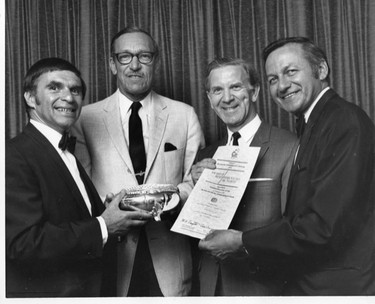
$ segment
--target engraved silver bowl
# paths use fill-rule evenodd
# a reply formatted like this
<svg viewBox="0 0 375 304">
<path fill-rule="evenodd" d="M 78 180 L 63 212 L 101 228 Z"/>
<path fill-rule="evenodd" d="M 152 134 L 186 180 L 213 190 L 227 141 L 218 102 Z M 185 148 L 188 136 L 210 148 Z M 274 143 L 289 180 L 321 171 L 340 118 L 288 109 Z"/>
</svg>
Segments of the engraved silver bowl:
<svg viewBox="0 0 375 304">
<path fill-rule="evenodd" d="M 145 185 L 136 186 L 131 188 L 125 189 L 126 193 L 122 199 L 120 203 L 120 209 L 127 210 L 131 210 L 142 209 L 151 212 L 157 222 L 161 220 L 161 213 L 168 212 L 174 209 L 178 206 L 180 200 L 179 193 L 179 189 L 175 186 L 171 184 L 143 184 Z"/>
</svg>

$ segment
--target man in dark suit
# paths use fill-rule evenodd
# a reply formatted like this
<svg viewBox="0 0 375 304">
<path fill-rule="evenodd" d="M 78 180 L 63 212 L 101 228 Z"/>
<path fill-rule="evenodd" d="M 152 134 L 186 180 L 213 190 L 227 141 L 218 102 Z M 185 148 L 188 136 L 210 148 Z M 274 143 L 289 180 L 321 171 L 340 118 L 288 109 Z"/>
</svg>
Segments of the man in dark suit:
<svg viewBox="0 0 375 304">
<path fill-rule="evenodd" d="M 125 192 L 109 196 L 106 209 L 83 168 L 70 151 L 72 147 L 67 133 L 80 114 L 83 98 L 85 94 L 85 85 L 79 71 L 67 61 L 57 58 L 46 58 L 35 63 L 27 72 L 24 83 L 24 95 L 30 121 L 21 134 L 6 143 L 6 297 L 26 297 L 99 296 L 101 289 L 101 278 L 103 271 L 103 256 L 104 246 L 111 236 L 125 234 L 130 227 L 144 225 L 152 216 L 145 212 L 121 211 L 118 205 Z"/>
<path fill-rule="evenodd" d="M 198 163 L 193 166 L 192 173 L 195 182 L 204 168 L 215 168 L 215 162 L 212 158 L 218 147 L 224 145 L 232 145 L 260 147 L 260 152 L 252 175 L 236 213 L 229 228 L 242 231 L 258 228 L 271 223 L 281 218 L 286 198 L 286 192 L 290 169 L 293 161 L 293 154 L 298 142 L 296 136 L 290 132 L 273 127 L 260 119 L 257 113 L 255 105 L 260 89 L 259 74 L 249 65 L 241 59 L 219 58 L 210 63 L 207 71 L 206 90 L 211 106 L 227 127 L 227 136 L 214 144 L 200 151 L 197 156 Z M 210 296 L 218 295 L 225 296 L 241 296 L 280 295 L 283 287 L 283 280 L 271 278 L 271 273 L 256 267 L 246 255 L 230 257 L 220 262 L 208 254 L 202 254 L 199 271 L 201 295 Z"/>
<path fill-rule="evenodd" d="M 288 187 L 286 210 L 283 217 L 268 226 L 242 233 L 233 231 L 231 235 L 233 242 L 227 245 L 226 251 L 232 252 L 244 246 L 255 264 L 277 264 L 282 269 L 280 273 L 288 276 L 284 295 L 366 295 L 375 294 L 374 251 L 375 246 L 373 181 L 374 163 L 374 125 L 364 111 L 355 105 L 342 99 L 329 86 L 329 68 L 326 56 L 323 51 L 306 38 L 300 37 L 293 37 L 279 40 L 270 44 L 264 51 L 265 68 L 271 95 L 274 101 L 287 111 L 301 117 L 306 126 L 299 128 L 301 132 L 300 144 L 292 170 Z M 213 239 L 210 244 L 206 241 L 201 243 L 202 248 L 215 247 Z"/>
</svg>

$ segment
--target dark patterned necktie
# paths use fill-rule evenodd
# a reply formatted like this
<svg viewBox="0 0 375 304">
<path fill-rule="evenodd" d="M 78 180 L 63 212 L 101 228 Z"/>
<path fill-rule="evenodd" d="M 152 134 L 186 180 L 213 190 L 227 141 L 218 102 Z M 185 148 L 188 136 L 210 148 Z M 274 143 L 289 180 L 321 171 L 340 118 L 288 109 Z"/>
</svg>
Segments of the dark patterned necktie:
<svg viewBox="0 0 375 304">
<path fill-rule="evenodd" d="M 232 135 L 232 140 L 233 138 L 232 145 L 234 146 L 238 146 L 239 144 L 238 145 L 238 140 L 241 136 L 239 132 L 234 132 Z"/>
<path fill-rule="evenodd" d="M 76 139 L 76 137 L 72 136 L 69 135 L 69 132 L 65 131 L 63 134 L 58 146 L 61 150 L 65 151 L 66 149 L 71 153 L 73 154 L 75 149 Z"/>
<path fill-rule="evenodd" d="M 129 120 L 129 151 L 133 166 L 136 177 L 139 184 L 143 184 L 144 179 L 144 175 L 146 167 L 146 156 L 144 143 L 143 136 L 142 126 L 142 122 L 138 114 L 138 112 L 142 105 L 140 102 L 133 102 L 131 109 L 132 111 Z"/>
<path fill-rule="evenodd" d="M 299 138 L 303 135 L 306 125 L 306 124 L 305 120 L 304 115 L 298 115 L 296 121 L 296 129 L 297 135 Z"/>
</svg>

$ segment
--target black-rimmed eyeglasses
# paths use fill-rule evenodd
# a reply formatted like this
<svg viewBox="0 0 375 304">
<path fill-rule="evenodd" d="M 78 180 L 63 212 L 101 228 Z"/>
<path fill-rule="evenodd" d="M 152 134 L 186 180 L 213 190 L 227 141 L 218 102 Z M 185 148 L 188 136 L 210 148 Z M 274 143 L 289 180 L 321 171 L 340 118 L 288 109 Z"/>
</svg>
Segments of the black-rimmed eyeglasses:
<svg viewBox="0 0 375 304">
<path fill-rule="evenodd" d="M 113 53 L 112 55 L 116 57 L 119 63 L 123 65 L 131 63 L 134 57 L 137 57 L 138 61 L 143 64 L 149 64 L 153 61 L 154 57 L 154 53 L 152 52 L 141 52 L 137 54 L 133 54 L 128 52 L 123 52 L 119 53 Z"/>
</svg>

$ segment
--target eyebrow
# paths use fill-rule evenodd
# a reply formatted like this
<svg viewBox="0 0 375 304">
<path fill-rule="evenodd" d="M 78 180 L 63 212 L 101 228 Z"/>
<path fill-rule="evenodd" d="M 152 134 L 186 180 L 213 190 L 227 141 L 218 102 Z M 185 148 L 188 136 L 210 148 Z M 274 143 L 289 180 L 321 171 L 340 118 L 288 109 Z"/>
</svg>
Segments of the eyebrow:
<svg viewBox="0 0 375 304">
<path fill-rule="evenodd" d="M 289 69 L 292 65 L 293 64 L 289 64 L 287 65 L 281 69 L 283 74 L 285 73 L 285 71 Z M 271 74 L 266 74 L 266 78 L 267 77 L 277 76 L 277 73 L 269 73 Z"/>
<path fill-rule="evenodd" d="M 53 81 L 51 81 L 45 86 L 48 87 L 54 86 L 58 87 L 62 87 L 63 85 L 61 82 L 52 80 Z"/>
<path fill-rule="evenodd" d="M 218 88 L 222 89 L 223 87 L 219 85 L 215 85 L 217 86 L 213 86 L 212 85 L 211 90 L 214 89 L 218 89 Z"/>
</svg>

